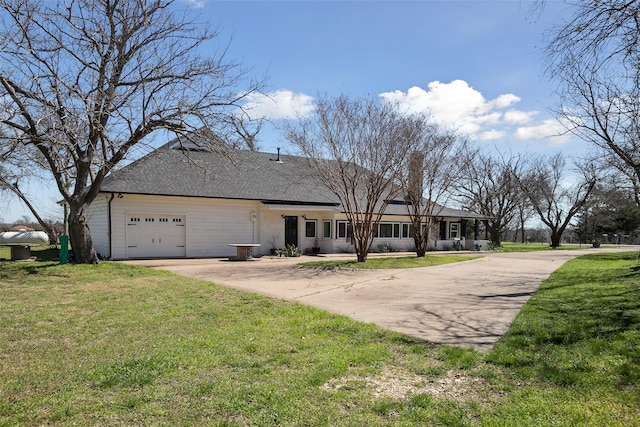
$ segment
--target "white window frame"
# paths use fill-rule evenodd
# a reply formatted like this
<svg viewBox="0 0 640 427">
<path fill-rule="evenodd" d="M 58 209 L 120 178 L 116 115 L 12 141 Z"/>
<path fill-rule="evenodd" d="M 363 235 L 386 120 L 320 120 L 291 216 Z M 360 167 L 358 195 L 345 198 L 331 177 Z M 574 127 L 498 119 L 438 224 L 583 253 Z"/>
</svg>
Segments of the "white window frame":
<svg viewBox="0 0 640 427">
<path fill-rule="evenodd" d="M 336 223 L 336 239 L 351 240 L 352 238 L 352 231 L 348 221 L 344 220 L 337 220 Z M 344 228 L 344 235 L 341 235 L 341 226 L 345 227 Z"/>
<path fill-rule="evenodd" d="M 380 223 L 378 229 L 379 227 L 378 235 L 377 237 L 386 239 L 393 238 L 393 224 L 391 223 Z M 385 232 L 388 232 L 388 235 L 386 234 L 383 235 L 382 231 L 383 227 L 385 228 Z"/>
<path fill-rule="evenodd" d="M 317 221 L 308 219 L 309 220 L 305 220 L 305 238 L 316 238 L 317 236 Z M 308 228 L 310 224 L 313 224 L 313 235 L 309 235 L 309 228 Z"/>
<path fill-rule="evenodd" d="M 401 223 L 385 222 L 380 222 L 374 230 L 374 238 L 387 239 L 401 239 Z M 382 236 L 382 226 L 391 226 L 391 236 Z"/>
<path fill-rule="evenodd" d="M 460 223 L 456 222 L 451 222 L 449 225 L 449 238 L 452 239 L 459 239 L 460 227 Z"/>
<path fill-rule="evenodd" d="M 323 224 L 322 237 L 328 239 L 330 239 L 332 235 L 332 221 L 330 220 L 323 220 Z"/>
<path fill-rule="evenodd" d="M 401 238 L 406 239 L 412 239 L 414 236 L 413 227 L 411 223 L 403 223 L 402 226 L 402 231 Z"/>
</svg>

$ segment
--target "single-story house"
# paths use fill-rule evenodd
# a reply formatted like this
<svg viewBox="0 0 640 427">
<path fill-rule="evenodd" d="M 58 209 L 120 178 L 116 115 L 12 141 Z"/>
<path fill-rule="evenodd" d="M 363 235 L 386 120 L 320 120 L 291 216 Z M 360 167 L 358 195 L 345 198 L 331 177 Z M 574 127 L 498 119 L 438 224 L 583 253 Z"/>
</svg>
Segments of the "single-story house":
<svg viewBox="0 0 640 427">
<path fill-rule="evenodd" d="M 233 243 L 260 243 L 253 251 L 256 256 L 269 254 L 271 250 L 292 244 L 304 251 L 319 246 L 322 253 L 339 253 L 353 250 L 347 219 L 337 197 L 323 186 L 310 172 L 307 159 L 301 157 L 239 150 L 228 155 L 194 148 L 185 154 L 184 147 L 174 141 L 168 143 L 136 161 L 110 174 L 103 182 L 100 193 L 89 208 L 87 218 L 95 249 L 101 257 L 108 259 L 198 257 L 227 257 L 236 253 Z M 414 245 L 405 203 L 391 202 L 379 225 L 372 250 L 384 246 L 399 250 L 413 250 Z M 474 236 L 465 241 L 468 221 L 481 221 L 487 218 L 465 211 L 443 208 L 438 215 L 438 234 L 434 244 L 439 250 L 462 242 L 466 248 L 486 248 L 487 242 Z"/>
</svg>

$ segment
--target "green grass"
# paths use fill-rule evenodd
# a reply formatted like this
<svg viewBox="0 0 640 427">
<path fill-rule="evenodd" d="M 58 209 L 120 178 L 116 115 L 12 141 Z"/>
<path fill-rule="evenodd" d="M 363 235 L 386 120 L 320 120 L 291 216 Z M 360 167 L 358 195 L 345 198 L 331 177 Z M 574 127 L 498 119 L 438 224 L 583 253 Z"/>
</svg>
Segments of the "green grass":
<svg viewBox="0 0 640 427">
<path fill-rule="evenodd" d="M 487 360 L 510 370 L 513 376 L 520 379 L 522 386 L 513 389 L 511 398 L 516 404 L 503 406 L 501 417 L 524 418 L 533 422 L 567 418 L 584 425 L 640 425 L 640 396 L 638 386 L 640 382 L 640 273 L 636 253 L 618 254 L 593 254 L 574 259 L 551 275 L 523 308 L 507 333 L 497 344 Z M 548 408 L 537 407 L 534 412 L 529 412 L 527 400 L 547 402 Z"/>
<path fill-rule="evenodd" d="M 97 266 L 58 265 L 54 263 L 0 263 L 0 426 L 61 425 L 390 426 L 472 425 L 505 426 L 640 425 L 639 361 L 640 347 L 640 289 L 636 254 L 599 254 L 567 262 L 533 295 L 508 333 L 488 355 L 465 348 L 435 345 L 302 305 L 245 293 L 164 272 L 105 261 Z"/>
<path fill-rule="evenodd" d="M 426 267 L 447 264 L 481 258 L 479 255 L 428 255 L 424 257 L 411 256 L 407 257 L 390 257 L 370 258 L 364 263 L 360 263 L 355 260 L 343 260 L 317 261 L 301 263 L 299 265 L 310 267 L 337 268 L 364 269 L 397 269 Z"/>
<path fill-rule="evenodd" d="M 592 248 L 591 244 L 565 244 L 555 248 L 551 247 L 549 243 L 544 243 L 536 242 L 527 244 L 510 242 L 502 242 L 501 247 L 494 250 L 494 252 L 524 252 L 558 250 L 588 249 Z M 619 247 L 618 245 L 602 245 L 601 248 L 614 248 Z"/>
<path fill-rule="evenodd" d="M 591 245 L 585 244 L 580 245 L 574 244 L 564 244 L 559 247 L 555 248 L 551 247 L 549 243 L 543 243 L 537 242 L 525 244 L 521 243 L 506 242 L 502 242 L 501 247 L 494 250 L 496 252 L 529 252 L 536 251 L 559 250 L 586 249 L 591 248 Z"/>
</svg>

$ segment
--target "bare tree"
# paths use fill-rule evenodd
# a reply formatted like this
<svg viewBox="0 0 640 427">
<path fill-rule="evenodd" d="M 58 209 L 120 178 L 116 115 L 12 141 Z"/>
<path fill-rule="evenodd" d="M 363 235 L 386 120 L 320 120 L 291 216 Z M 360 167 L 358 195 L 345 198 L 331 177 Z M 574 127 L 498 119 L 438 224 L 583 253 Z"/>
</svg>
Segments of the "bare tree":
<svg viewBox="0 0 640 427">
<path fill-rule="evenodd" d="M 87 209 L 98 193 L 104 177 L 159 129 L 187 137 L 196 129 L 206 127 L 214 129 L 238 101 L 256 86 L 250 83 L 248 90 L 238 90 L 244 74 L 237 65 L 226 60 L 224 50 L 210 57 L 202 57 L 198 53 L 205 43 L 216 38 L 216 34 L 192 19 L 171 0 L 69 0 L 61 3 L 31 0 L 0 0 L 1 23 L 0 36 L 0 90 L 5 109 L 0 120 L 5 141 L 22 146 L 36 168 L 42 162 L 69 207 L 69 232 L 75 258 L 79 263 L 98 263 L 86 220 Z"/>
<path fill-rule="evenodd" d="M 558 83 L 562 104 L 558 112 L 561 119 L 572 133 L 602 150 L 604 157 L 616 157 L 626 165 L 626 170 L 632 172 L 633 176 L 627 175 L 635 183 L 640 180 L 640 19 L 640 3 L 635 1 L 603 0 L 595 2 L 574 2 L 576 12 L 570 21 L 556 31 L 547 48 L 550 74 Z"/>
<path fill-rule="evenodd" d="M 569 2 L 576 10 L 574 16 L 566 23 L 555 30 L 547 47 L 551 63 L 558 68 L 551 73 L 559 72 L 563 73 L 563 66 L 577 66 L 589 69 L 602 67 L 614 62 L 637 74 L 640 70 L 637 60 L 640 43 L 638 14 L 640 10 L 640 4 L 634 1 L 624 0 L 601 0 L 594 2 L 586 2 L 576 0 Z M 619 74 L 625 78 L 633 77 L 629 74 Z"/>
<path fill-rule="evenodd" d="M 520 233 L 520 242 L 525 244 L 526 240 L 526 224 L 535 214 L 535 213 L 526 197 L 520 197 L 517 208 L 517 211 L 513 222 L 515 230 L 514 241 L 517 239 L 518 230 Z"/>
<path fill-rule="evenodd" d="M 426 254 L 431 236 L 431 232 L 436 218 L 442 210 L 450 194 L 451 186 L 461 166 L 461 162 L 464 158 L 461 153 L 466 145 L 466 138 L 458 136 L 455 132 L 442 129 L 435 125 L 423 126 L 423 134 L 417 140 L 418 145 L 410 157 L 407 170 L 401 171 L 401 177 L 400 181 L 404 191 L 407 208 L 411 221 L 412 230 L 417 256 L 422 257 Z"/>
<path fill-rule="evenodd" d="M 252 151 L 258 151 L 260 148 L 258 144 L 257 137 L 258 134 L 267 120 L 264 118 L 253 119 L 247 113 L 240 109 L 236 114 L 229 115 L 227 120 L 230 128 L 230 134 L 227 138 L 228 144 L 235 149 L 244 149 Z"/>
<path fill-rule="evenodd" d="M 466 150 L 466 160 L 460 170 L 459 178 L 457 183 L 458 199 L 465 208 L 473 212 L 491 217 L 487 222 L 489 234 L 493 245 L 500 246 L 503 234 L 519 213 L 523 195 L 517 180 L 517 176 L 522 170 L 522 161 L 520 157 L 514 156 L 508 158 L 502 157 L 497 157 L 475 150 Z"/>
<path fill-rule="evenodd" d="M 527 172 L 519 180 L 520 186 L 530 201 L 540 220 L 549 228 L 552 247 L 560 247 L 562 235 L 571 222 L 575 215 L 579 213 L 591 195 L 595 188 L 598 179 L 596 166 L 591 163 L 582 165 L 576 164 L 575 172 L 576 176 L 572 177 L 567 168 L 566 162 L 561 152 L 551 156 L 543 156 L 536 159 L 529 164 Z M 569 180 L 574 181 L 573 185 L 566 184 Z"/>
<path fill-rule="evenodd" d="M 421 134 L 425 121 L 424 116 L 411 116 L 404 114 L 395 106 L 370 99 L 350 99 L 344 96 L 333 99 L 320 99 L 316 102 L 314 117 L 300 121 L 296 127 L 290 127 L 287 131 L 288 138 L 309 159 L 311 170 L 340 201 L 352 230 L 352 236 L 358 262 L 365 262 L 372 245 L 374 232 L 386 208 L 393 198 L 401 194 L 401 188 L 396 181 L 406 164 L 407 154 L 415 150 L 417 139 Z"/>
<path fill-rule="evenodd" d="M 626 191 L 633 196 L 636 206 L 640 208 L 640 177 L 635 170 L 619 157 L 610 153 L 603 153 L 605 154 L 598 159 L 596 159 L 602 163 L 601 169 L 601 173 L 604 177 L 616 182 L 616 186 Z"/>
</svg>

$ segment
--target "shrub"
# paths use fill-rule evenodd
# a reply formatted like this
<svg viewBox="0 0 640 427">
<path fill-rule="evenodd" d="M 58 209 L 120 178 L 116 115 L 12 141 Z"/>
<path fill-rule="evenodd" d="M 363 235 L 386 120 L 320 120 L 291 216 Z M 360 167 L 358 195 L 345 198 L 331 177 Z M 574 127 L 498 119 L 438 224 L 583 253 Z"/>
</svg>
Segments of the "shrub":
<svg viewBox="0 0 640 427">
<path fill-rule="evenodd" d="M 301 256 L 301 252 L 299 248 L 297 246 L 290 244 L 291 245 L 287 245 L 284 249 L 277 249 L 275 253 L 279 256 L 290 257 L 299 257 Z"/>
<path fill-rule="evenodd" d="M 385 242 L 381 243 L 377 246 L 378 252 L 383 253 L 387 253 L 396 252 L 399 250 L 398 249 L 388 242 Z"/>
</svg>

